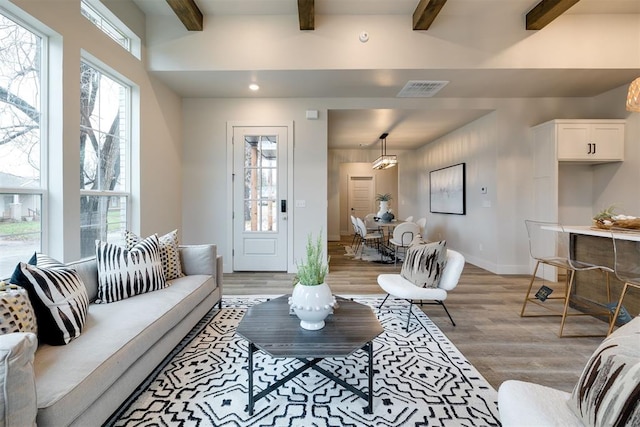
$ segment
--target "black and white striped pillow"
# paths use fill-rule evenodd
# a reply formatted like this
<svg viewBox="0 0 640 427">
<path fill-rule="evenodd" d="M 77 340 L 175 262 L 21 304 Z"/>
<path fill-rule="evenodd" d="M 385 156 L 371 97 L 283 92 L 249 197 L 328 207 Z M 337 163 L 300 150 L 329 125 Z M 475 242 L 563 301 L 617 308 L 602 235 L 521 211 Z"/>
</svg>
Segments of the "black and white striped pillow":
<svg viewBox="0 0 640 427">
<path fill-rule="evenodd" d="M 160 256 L 158 235 L 153 235 L 144 239 L 129 250 L 123 247 L 106 242 L 96 241 L 96 256 L 98 275 L 98 291 L 96 303 L 108 303 L 118 301 L 136 295 L 161 289 L 166 286 L 165 278 Z"/>
<path fill-rule="evenodd" d="M 428 288 L 437 288 L 439 284 L 446 262 L 447 257 L 446 240 L 437 242 L 417 244 L 408 247 L 401 271 L 401 276 L 418 286 Z"/>
<path fill-rule="evenodd" d="M 38 327 L 38 336 L 40 341 L 52 345 L 63 345 L 80 336 L 86 320 L 89 302 L 87 292 L 84 284 L 75 270 L 63 267 L 43 268 L 24 263 L 19 264 L 21 272 L 26 279 L 22 284 L 27 290 L 30 301 L 35 311 Z"/>
<path fill-rule="evenodd" d="M 178 229 L 157 238 L 159 241 L 160 256 L 164 271 L 165 280 L 171 280 L 182 277 L 184 276 L 180 259 L 179 252 Z M 131 231 L 126 230 L 124 233 L 126 249 L 131 249 L 142 240 L 141 238 Z"/>
</svg>

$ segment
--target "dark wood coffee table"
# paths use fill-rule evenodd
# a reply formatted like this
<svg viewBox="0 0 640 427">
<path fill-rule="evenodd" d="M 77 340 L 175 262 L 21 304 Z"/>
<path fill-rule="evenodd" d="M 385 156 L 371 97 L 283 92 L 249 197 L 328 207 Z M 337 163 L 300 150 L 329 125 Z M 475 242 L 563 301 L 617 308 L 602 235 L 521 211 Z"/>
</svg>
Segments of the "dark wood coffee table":
<svg viewBox="0 0 640 427">
<path fill-rule="evenodd" d="M 372 340 L 383 332 L 383 328 L 370 307 L 337 296 L 338 307 L 325 319 L 325 328 L 315 331 L 306 330 L 300 327 L 300 320 L 289 312 L 288 295 L 249 307 L 237 329 L 237 333 L 248 341 L 248 374 L 249 380 L 248 395 L 249 399 L 248 412 L 252 416 L 255 403 L 304 371 L 311 368 L 322 374 L 367 401 L 368 405 L 365 411 L 371 414 L 373 401 L 373 349 Z M 253 355 L 256 350 L 261 350 L 275 358 L 297 358 L 304 364 L 255 395 L 253 391 Z M 366 393 L 317 365 L 324 358 L 346 357 L 360 349 L 368 353 L 368 389 Z"/>
</svg>

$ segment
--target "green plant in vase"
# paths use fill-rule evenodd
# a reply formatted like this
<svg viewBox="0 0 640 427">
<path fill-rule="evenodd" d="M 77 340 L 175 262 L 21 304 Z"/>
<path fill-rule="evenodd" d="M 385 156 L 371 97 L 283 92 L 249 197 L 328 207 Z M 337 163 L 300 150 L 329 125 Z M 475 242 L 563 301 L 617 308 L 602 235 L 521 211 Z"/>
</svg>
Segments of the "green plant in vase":
<svg viewBox="0 0 640 427">
<path fill-rule="evenodd" d="M 329 258 L 325 264 L 324 262 L 322 233 L 320 233 L 314 244 L 311 233 L 309 235 L 307 240 L 305 257 L 301 263 L 297 263 L 297 267 L 298 271 L 296 277 L 297 282 L 305 286 L 316 286 L 323 283 L 328 272 L 328 264 Z"/>
<path fill-rule="evenodd" d="M 305 257 L 297 266 L 296 283 L 289 301 L 290 306 L 300 320 L 300 327 L 309 330 L 317 330 L 325 327 L 325 319 L 332 311 L 336 304 L 336 300 L 325 280 L 328 270 L 328 261 L 324 261 L 322 232 L 314 242 L 311 233 L 308 237 L 306 247 Z"/>
</svg>

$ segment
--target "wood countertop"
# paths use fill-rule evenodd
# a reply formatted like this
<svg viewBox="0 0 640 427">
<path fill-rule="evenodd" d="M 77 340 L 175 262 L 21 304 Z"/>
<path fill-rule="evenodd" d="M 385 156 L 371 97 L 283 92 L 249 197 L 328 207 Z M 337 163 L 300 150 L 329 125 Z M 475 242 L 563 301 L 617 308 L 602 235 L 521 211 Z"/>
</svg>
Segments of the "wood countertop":
<svg viewBox="0 0 640 427">
<path fill-rule="evenodd" d="M 588 226 L 564 226 L 564 231 L 571 233 L 578 234 L 595 236 L 599 237 L 612 238 L 612 234 L 611 231 Z M 640 230 L 618 231 L 616 230 L 614 233 L 616 239 L 634 241 L 640 241 Z"/>
</svg>

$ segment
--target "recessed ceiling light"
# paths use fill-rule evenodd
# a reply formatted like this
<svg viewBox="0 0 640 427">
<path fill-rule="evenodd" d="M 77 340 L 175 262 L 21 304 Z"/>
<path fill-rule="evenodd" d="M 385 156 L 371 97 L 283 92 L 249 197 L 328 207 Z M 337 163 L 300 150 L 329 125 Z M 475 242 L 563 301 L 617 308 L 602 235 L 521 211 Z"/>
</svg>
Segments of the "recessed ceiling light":
<svg viewBox="0 0 640 427">
<path fill-rule="evenodd" d="M 253 91 L 258 91 L 260 87 L 259 86 L 258 84 L 253 83 L 249 85 L 249 89 Z"/>
</svg>

